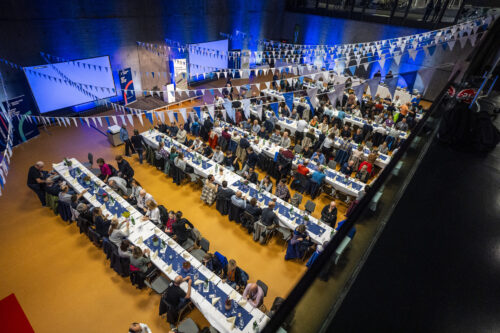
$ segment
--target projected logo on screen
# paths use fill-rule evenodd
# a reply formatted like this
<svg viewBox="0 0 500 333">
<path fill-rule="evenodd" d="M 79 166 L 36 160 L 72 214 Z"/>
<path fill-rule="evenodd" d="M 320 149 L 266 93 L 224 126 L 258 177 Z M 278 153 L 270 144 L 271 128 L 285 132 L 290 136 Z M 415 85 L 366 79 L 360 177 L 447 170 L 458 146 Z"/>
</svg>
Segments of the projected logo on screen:
<svg viewBox="0 0 500 333">
<path fill-rule="evenodd" d="M 136 97 L 133 82 L 131 69 L 129 68 L 125 68 L 127 69 L 120 70 L 119 73 L 120 86 L 121 88 L 123 93 L 123 97 L 125 104 L 131 103 L 135 101 Z"/>
</svg>

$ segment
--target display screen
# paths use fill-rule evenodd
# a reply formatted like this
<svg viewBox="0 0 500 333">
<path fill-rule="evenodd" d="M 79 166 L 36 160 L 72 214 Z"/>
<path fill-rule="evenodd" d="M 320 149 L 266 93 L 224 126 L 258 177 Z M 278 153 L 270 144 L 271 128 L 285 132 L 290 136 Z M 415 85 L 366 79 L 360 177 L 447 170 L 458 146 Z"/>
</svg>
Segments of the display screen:
<svg viewBox="0 0 500 333">
<path fill-rule="evenodd" d="M 25 74 L 40 112 L 44 113 L 93 101 L 95 95 L 98 99 L 116 96 L 115 85 L 108 55 L 101 57 L 91 58 L 65 62 L 28 67 L 24 67 Z M 76 83 L 83 85 L 81 90 L 74 86 L 67 83 L 68 79 Z M 85 92 L 91 93 L 94 96 L 88 96 Z"/>
<path fill-rule="evenodd" d="M 203 43 L 194 44 L 190 44 L 190 46 L 197 46 L 189 48 L 189 73 L 190 77 L 201 74 L 215 71 L 219 69 L 228 69 L 228 41 L 226 38 L 225 40 L 221 40 Z"/>
</svg>

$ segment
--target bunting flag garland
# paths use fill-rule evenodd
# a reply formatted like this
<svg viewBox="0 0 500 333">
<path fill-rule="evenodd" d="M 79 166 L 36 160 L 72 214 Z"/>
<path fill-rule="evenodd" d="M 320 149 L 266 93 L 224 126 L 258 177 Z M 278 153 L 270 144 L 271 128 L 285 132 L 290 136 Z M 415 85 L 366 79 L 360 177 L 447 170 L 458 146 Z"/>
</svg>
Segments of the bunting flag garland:
<svg viewBox="0 0 500 333">
<path fill-rule="evenodd" d="M 310 108 L 310 111 L 313 117 L 314 113 L 314 107 L 311 102 L 311 100 L 309 96 L 305 96 L 306 104 L 307 102 Z"/>
<path fill-rule="evenodd" d="M 337 94 L 333 91 L 327 93 L 327 96 L 331 104 L 331 105 L 335 107 L 336 105 L 337 98 Z"/>
<path fill-rule="evenodd" d="M 187 122 L 188 120 L 186 112 L 186 108 L 182 108 L 179 110 L 184 120 L 184 122 Z"/>
<path fill-rule="evenodd" d="M 250 119 L 250 99 L 245 99 L 241 101 L 242 105 L 242 108 L 244 112 L 245 117 L 248 119 Z"/>
<path fill-rule="evenodd" d="M 422 92 L 423 95 L 429 85 L 431 79 L 434 73 L 434 68 L 425 68 L 418 71 L 418 75 L 419 75 L 422 81 L 424 89 Z"/>
<path fill-rule="evenodd" d="M 294 96 L 293 92 L 287 92 L 283 94 L 283 95 L 285 102 L 285 103 L 288 107 L 290 111 L 293 109 L 293 104 Z"/>
<path fill-rule="evenodd" d="M 371 97 L 372 96 L 376 96 L 378 88 L 380 81 L 380 77 L 375 77 L 377 78 L 374 78 L 367 80 L 367 84 L 370 90 Z"/>
<path fill-rule="evenodd" d="M 263 110 L 261 109 L 263 109 L 262 105 L 257 105 L 257 113 L 260 121 L 261 119 L 262 121 L 262 114 Z"/>
<path fill-rule="evenodd" d="M 404 73 L 400 74 L 404 79 L 407 84 L 408 89 L 409 93 L 413 91 L 413 87 L 416 79 L 417 73 L 417 71 L 411 71 L 413 72 Z"/>
<path fill-rule="evenodd" d="M 279 119 L 279 107 L 278 102 L 274 102 L 276 103 L 271 103 L 270 106 L 271 108 L 274 112 L 277 118 L 278 117 Z"/>
<path fill-rule="evenodd" d="M 358 100 L 359 101 L 361 101 L 367 84 L 368 83 L 364 82 L 355 87 L 353 87 L 354 93 Z"/>
<path fill-rule="evenodd" d="M 387 79 L 387 77 L 384 81 L 384 82 L 387 86 L 392 99 L 394 99 L 394 95 L 397 87 L 397 84 L 399 77 L 394 77 Z"/>
<path fill-rule="evenodd" d="M 210 116 L 213 122 L 214 119 L 215 121 L 215 107 L 214 105 L 210 105 L 206 108 L 208 108 L 208 111 Z"/>
</svg>

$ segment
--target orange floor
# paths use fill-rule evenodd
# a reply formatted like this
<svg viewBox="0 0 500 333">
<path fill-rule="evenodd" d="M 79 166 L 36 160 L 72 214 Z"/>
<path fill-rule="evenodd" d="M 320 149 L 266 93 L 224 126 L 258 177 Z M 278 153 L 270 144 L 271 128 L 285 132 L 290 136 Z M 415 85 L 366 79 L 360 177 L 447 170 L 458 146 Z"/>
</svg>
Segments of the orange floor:
<svg viewBox="0 0 500 333">
<path fill-rule="evenodd" d="M 38 160 L 44 161 L 49 169 L 52 162 L 59 162 L 65 157 L 74 157 L 84 162 L 88 152 L 111 162 L 115 154 L 123 153 L 123 147 L 112 147 L 102 133 L 85 126 L 76 128 L 53 127 L 42 130 L 40 136 L 15 148 L 7 184 L 0 199 L 1 220 L 0 225 L 0 268 L 0 298 L 15 294 L 36 332 L 123 332 L 131 321 L 146 322 L 156 332 L 168 331 L 168 324 L 158 316 L 159 296 L 135 289 L 128 280 L 120 277 L 110 268 L 104 254 L 79 233 L 75 224 L 68 225 L 46 208 L 41 207 L 36 196 L 26 185 L 27 169 Z M 210 242 L 210 248 L 236 260 L 250 275 L 250 281 L 261 280 L 268 284 L 269 292 L 264 303 L 269 307 L 276 296 L 285 297 L 305 271 L 304 263 L 284 261 L 285 246 L 276 239 L 265 246 L 258 245 L 239 225 L 230 222 L 213 208 L 203 205 L 199 198 L 201 190 L 191 186 L 177 187 L 164 174 L 147 164 L 140 165 L 136 156 L 128 159 L 136 172 L 136 178 L 158 201 L 169 209 L 180 210 L 201 232 Z M 208 324 L 196 310 L 189 315 L 202 327 Z M 316 200 L 318 207 L 313 215 L 319 218 L 319 211 L 329 201 L 322 196 Z M 145 127 L 138 126 L 139 131 L 149 126 L 144 119 Z"/>
</svg>

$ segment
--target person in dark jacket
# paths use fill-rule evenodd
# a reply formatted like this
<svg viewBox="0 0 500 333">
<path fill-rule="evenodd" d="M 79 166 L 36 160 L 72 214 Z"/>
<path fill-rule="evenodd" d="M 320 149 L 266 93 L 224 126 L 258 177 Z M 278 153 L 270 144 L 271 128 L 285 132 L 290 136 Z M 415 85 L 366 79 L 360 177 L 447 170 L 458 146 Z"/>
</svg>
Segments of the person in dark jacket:
<svg viewBox="0 0 500 333">
<path fill-rule="evenodd" d="M 337 209 L 335 201 L 331 201 L 331 203 L 327 205 L 322 209 L 321 214 L 321 220 L 325 223 L 332 227 L 335 227 L 336 222 L 337 218 Z"/>
<path fill-rule="evenodd" d="M 118 176 L 126 180 L 127 180 L 128 185 L 132 179 L 134 175 L 134 171 L 132 167 L 130 165 L 121 155 L 117 155 L 115 159 L 117 163 L 118 169 Z"/>
<path fill-rule="evenodd" d="M 257 221 L 262 213 L 262 209 L 257 206 L 257 199 L 255 198 L 251 198 L 250 202 L 251 203 L 246 205 L 246 209 L 245 209 L 248 213 L 254 217 L 254 221 Z"/>
<path fill-rule="evenodd" d="M 143 160 L 143 154 L 145 145 L 144 140 L 139 134 L 139 131 L 135 128 L 133 132 L 134 134 L 130 140 L 131 140 L 133 147 L 138 154 L 140 164 L 142 164 Z"/>
<path fill-rule="evenodd" d="M 108 233 L 110 225 L 110 221 L 108 219 L 107 221 L 107 216 L 103 216 L 101 209 L 99 207 L 95 207 L 93 211 L 93 221 L 95 228 L 95 230 L 101 237 L 106 238 L 108 237 Z"/>
<path fill-rule="evenodd" d="M 194 228 L 193 224 L 188 220 L 186 218 L 182 218 L 182 214 L 183 213 L 179 212 L 175 215 L 177 216 L 177 220 L 172 226 L 174 237 L 178 244 L 182 245 L 189 237 L 190 233 L 190 229 Z M 189 228 L 186 227 L 187 224 Z"/>
<path fill-rule="evenodd" d="M 209 252 L 203 257 L 202 264 L 206 267 L 211 271 L 218 275 L 220 275 L 223 269 L 223 265 L 215 255 Z"/>
</svg>

